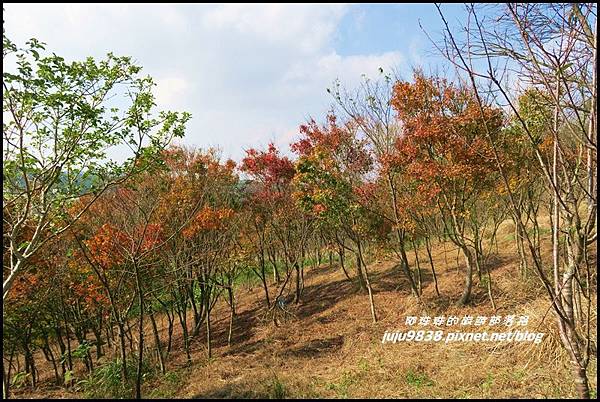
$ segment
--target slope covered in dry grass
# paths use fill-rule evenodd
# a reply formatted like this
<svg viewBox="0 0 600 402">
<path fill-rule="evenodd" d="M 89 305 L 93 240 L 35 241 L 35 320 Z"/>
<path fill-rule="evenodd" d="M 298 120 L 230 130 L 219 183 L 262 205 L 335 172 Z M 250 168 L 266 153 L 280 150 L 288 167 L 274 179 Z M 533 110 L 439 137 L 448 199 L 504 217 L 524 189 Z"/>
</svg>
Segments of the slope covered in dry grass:
<svg viewBox="0 0 600 402">
<path fill-rule="evenodd" d="M 372 323 L 367 296 L 347 280 L 338 266 L 307 267 L 302 303 L 289 307 L 297 317 L 278 327 L 263 319 L 263 295 L 260 286 L 238 290 L 238 308 L 231 348 L 227 346 L 228 310 L 224 302 L 215 307 L 213 359 L 207 359 L 203 332 L 193 341 L 193 365 L 186 367 L 180 333 L 175 335 L 174 352 L 169 358 L 167 376 L 158 375 L 144 384 L 143 396 L 150 397 L 211 398 L 247 397 L 393 397 L 397 398 L 424 397 L 484 398 L 489 397 L 576 397 L 565 353 L 562 349 L 547 298 L 533 272 L 523 281 L 515 280 L 519 275 L 511 225 L 505 221 L 499 232 L 498 252 L 490 262 L 497 311 L 492 310 L 485 287 L 475 285 L 472 305 L 460 309 L 454 305 L 462 289 L 464 264 L 450 244 L 435 246 L 433 254 L 441 296 L 436 296 L 424 249 L 420 252 L 421 267 L 425 270 L 423 300 L 420 304 L 408 293 L 401 274 L 392 261 L 373 261 L 369 267 L 375 292 L 375 301 L 379 322 Z M 385 330 L 407 330 L 405 316 L 470 315 L 476 316 L 509 315 L 529 315 L 529 324 L 519 329 L 546 333 L 540 345 L 529 342 L 403 342 L 381 344 Z M 81 395 L 48 386 L 35 391 L 15 390 L 16 397 L 40 396 L 71 397 Z M 597 384 L 596 363 L 593 359 L 589 371 L 590 385 L 595 395 Z M 485 325 L 468 329 L 481 332 L 491 328 Z M 431 325 L 423 329 L 436 329 Z"/>
</svg>

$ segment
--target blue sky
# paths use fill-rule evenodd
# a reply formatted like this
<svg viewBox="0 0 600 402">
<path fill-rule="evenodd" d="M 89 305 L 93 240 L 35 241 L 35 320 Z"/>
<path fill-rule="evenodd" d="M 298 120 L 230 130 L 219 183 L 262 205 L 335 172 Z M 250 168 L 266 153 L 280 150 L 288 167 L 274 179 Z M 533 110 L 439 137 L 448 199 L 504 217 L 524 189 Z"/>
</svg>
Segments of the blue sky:
<svg viewBox="0 0 600 402">
<path fill-rule="evenodd" d="M 81 59 L 88 56 L 100 58 L 108 52 L 132 56 L 157 83 L 156 92 L 159 109 L 191 111 L 192 117 L 183 143 L 200 147 L 215 146 L 221 148 L 223 156 L 239 160 L 248 147 L 264 147 L 271 141 L 285 150 L 298 134 L 298 126 L 310 117 L 320 120 L 329 108 L 332 99 L 325 91 L 337 77 L 349 89 L 359 82 L 362 74 L 375 78 L 380 67 L 387 71 L 394 69 L 409 78 L 412 66 L 434 67 L 444 62 L 433 53 L 431 44 L 419 27 L 419 18 L 427 31 L 436 39 L 443 28 L 434 4 L 303 4 L 223 5 L 165 4 L 67 4 L 4 4 L 5 29 L 9 37 L 20 45 L 33 36 L 47 43 L 47 49 L 70 59 Z M 461 5 L 447 4 L 442 7 L 451 24 L 455 27 L 464 13 Z"/>
<path fill-rule="evenodd" d="M 335 46 L 339 53 L 343 55 L 375 53 L 399 50 L 410 53 L 412 45 L 416 51 L 420 52 L 424 46 L 428 45 L 426 37 L 419 26 L 419 19 L 424 27 L 430 34 L 437 33 L 441 27 L 441 21 L 434 5 L 429 3 L 421 3 L 411 4 L 405 3 L 403 4 L 359 4 L 351 5 L 349 11 L 342 19 L 337 31 Z M 442 7 L 448 18 L 455 19 L 463 14 L 463 6 L 459 4 L 447 4 Z"/>
</svg>

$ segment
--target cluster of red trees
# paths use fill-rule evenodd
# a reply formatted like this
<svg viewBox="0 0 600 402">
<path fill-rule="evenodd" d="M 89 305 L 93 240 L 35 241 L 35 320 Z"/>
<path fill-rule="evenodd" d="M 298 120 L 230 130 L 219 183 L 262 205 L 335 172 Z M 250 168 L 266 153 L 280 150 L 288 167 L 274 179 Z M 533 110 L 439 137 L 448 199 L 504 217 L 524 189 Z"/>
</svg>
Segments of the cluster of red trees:
<svg viewBox="0 0 600 402">
<path fill-rule="evenodd" d="M 451 239 L 463 252 L 467 266 L 461 304 L 469 303 L 474 273 L 485 276 L 483 241 L 490 211 L 482 204 L 504 201 L 494 191 L 498 184 L 492 155 L 482 132 L 483 120 L 493 127 L 494 135 L 501 137 L 503 113 L 489 106 L 482 117 L 477 110 L 473 94 L 469 90 L 419 73 L 412 82 L 396 82 L 385 107 L 393 107 L 396 118 L 375 128 L 391 145 L 385 150 L 379 149 L 364 129 L 366 118 L 340 117 L 330 111 L 323 126 L 312 120 L 300 127 L 300 139 L 290 146 L 297 160 L 282 156 L 272 143 L 265 151 L 250 149 L 238 168 L 232 160 L 220 162 L 217 153 L 171 147 L 164 152 L 162 164 L 106 191 L 69 231 L 43 250 L 11 291 L 5 311 L 10 368 L 14 366 L 13 357 L 24 352 L 26 369 L 35 385 L 36 369 L 33 351 L 40 346 L 54 366 L 57 383 L 63 383 L 67 372 L 73 370 L 72 335 L 82 344 L 89 341 L 100 358 L 110 346 L 121 361 L 122 381 L 142 375 L 146 320 L 152 322 L 154 349 L 151 354 L 164 372 L 172 344 L 171 337 L 176 316 L 184 334 L 184 348 L 191 361 L 190 343 L 205 325 L 208 351 L 211 355 L 211 312 L 219 297 L 225 297 L 231 308 L 229 343 L 235 317 L 235 282 L 240 273 L 251 270 L 262 282 L 266 307 L 277 325 L 275 300 L 293 292 L 294 303 L 301 302 L 305 265 L 312 254 L 319 264 L 323 254 L 336 252 L 346 278 L 353 280 L 370 295 L 372 320 L 377 320 L 374 296 L 368 273 L 367 255 L 375 250 L 396 253 L 415 297 L 422 295 L 421 267 L 409 267 L 406 252 L 424 243 L 431 252 L 431 237 Z M 155 317 L 159 313 L 168 316 L 168 340 L 160 340 Z M 94 366 L 91 348 L 81 357 L 90 372 Z M 83 197 L 70 208 L 74 217 L 88 200 Z M 278 284 L 276 294 L 268 294 L 270 281 Z M 128 371 L 128 364 L 138 365 L 135 376 Z M 23 322 L 25 312 L 39 318 Z M 187 311 L 193 310 L 193 322 L 188 322 Z M 486 281 L 492 299 L 491 280 Z"/>
</svg>

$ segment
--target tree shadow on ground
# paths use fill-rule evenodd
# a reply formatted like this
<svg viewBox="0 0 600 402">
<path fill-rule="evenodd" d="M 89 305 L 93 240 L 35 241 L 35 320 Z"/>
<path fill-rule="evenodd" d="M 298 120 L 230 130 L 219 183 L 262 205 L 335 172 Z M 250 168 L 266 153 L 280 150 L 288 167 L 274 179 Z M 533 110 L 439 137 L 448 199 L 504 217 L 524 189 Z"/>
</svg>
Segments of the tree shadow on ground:
<svg viewBox="0 0 600 402">
<path fill-rule="evenodd" d="M 329 309 L 341 301 L 350 297 L 358 292 L 356 285 L 345 279 L 325 284 L 319 284 L 307 286 L 304 289 L 301 298 L 301 303 L 297 305 L 294 312 L 297 318 L 302 319 L 314 315 L 319 314 Z"/>
<path fill-rule="evenodd" d="M 231 343 L 233 345 L 241 345 L 252 338 L 259 321 L 259 315 L 262 308 L 258 306 L 254 308 L 240 312 L 234 316 Z M 211 346 L 214 348 L 226 347 L 228 343 L 229 323 L 229 318 L 222 319 L 212 323 L 211 328 Z M 193 340 L 194 343 L 206 344 L 206 325 Z M 244 352 L 248 352 L 246 349 Z"/>
<path fill-rule="evenodd" d="M 385 271 L 369 273 L 373 288 L 375 292 L 395 291 L 402 295 L 411 295 L 411 289 L 408 278 L 405 275 L 401 268 L 400 264 L 395 264 Z M 421 281 L 422 287 L 426 287 L 429 283 L 433 281 L 433 276 L 429 267 L 430 266 L 421 265 Z M 415 268 L 413 271 L 413 278 L 416 278 L 417 273 Z"/>
<path fill-rule="evenodd" d="M 314 339 L 298 347 L 287 349 L 282 355 L 283 357 L 290 358 L 310 358 L 320 356 L 324 354 L 329 354 L 341 349 L 344 342 L 344 337 L 341 335 L 332 337 L 319 339 Z"/>
</svg>

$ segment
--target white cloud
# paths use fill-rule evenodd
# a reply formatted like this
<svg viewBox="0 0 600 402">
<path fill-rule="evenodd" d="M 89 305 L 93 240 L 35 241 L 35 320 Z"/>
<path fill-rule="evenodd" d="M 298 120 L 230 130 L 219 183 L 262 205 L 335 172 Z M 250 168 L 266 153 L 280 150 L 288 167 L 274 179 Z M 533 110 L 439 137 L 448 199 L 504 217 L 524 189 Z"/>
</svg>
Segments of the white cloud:
<svg viewBox="0 0 600 402">
<path fill-rule="evenodd" d="M 424 61 L 421 55 L 422 53 L 422 49 L 423 45 L 421 41 L 421 36 L 414 36 L 411 40 L 409 46 L 409 51 L 411 62 L 415 65 L 423 65 Z"/>
<path fill-rule="evenodd" d="M 388 69 L 402 61 L 402 55 L 398 52 L 388 52 L 377 55 L 355 55 L 343 57 L 334 52 L 319 59 L 318 65 L 325 73 L 336 74 L 340 76 L 345 75 L 349 79 L 352 77 L 358 77 L 363 74 L 373 76 L 381 68 Z"/>
<path fill-rule="evenodd" d="M 287 71 L 282 80 L 282 88 L 306 97 L 311 97 L 310 90 L 319 93 L 324 93 L 327 87 L 330 87 L 334 79 L 339 79 L 347 87 L 352 87 L 358 84 L 364 74 L 371 78 L 378 77 L 380 68 L 387 72 L 404 61 L 402 54 L 398 52 L 387 52 L 382 54 L 342 56 L 334 51 L 310 59 L 302 60 L 295 64 Z"/>
<path fill-rule="evenodd" d="M 325 90 L 338 77 L 348 86 L 358 82 L 362 73 L 375 77 L 380 66 L 387 70 L 405 61 L 399 52 L 345 56 L 340 55 L 333 47 L 336 31 L 343 17 L 350 10 L 347 5 L 273 4 L 256 5 L 236 4 L 212 5 L 189 4 L 115 5 L 32 5 L 5 4 L 5 29 L 10 38 L 21 44 L 32 36 L 46 42 L 49 50 L 68 58 L 81 59 L 87 56 L 102 57 L 108 50 L 118 55 L 130 55 L 144 68 L 143 73 L 152 75 L 158 84 L 155 92 L 159 108 L 190 111 L 192 115 L 184 143 L 197 146 L 221 146 L 224 156 L 238 159 L 244 155 L 243 148 L 266 145 L 271 139 L 284 148 L 292 141 L 298 126 L 310 115 L 318 119 L 325 114 L 332 100 Z"/>
<path fill-rule="evenodd" d="M 190 84 L 184 78 L 178 77 L 164 77 L 156 80 L 156 87 L 153 93 L 155 94 L 157 104 L 162 105 L 177 106 L 181 105 L 183 98 L 187 95 Z"/>
<path fill-rule="evenodd" d="M 304 52 L 318 52 L 323 46 L 327 44 L 339 21 L 347 9 L 345 5 L 335 5 L 319 6 L 304 4 L 225 4 L 214 8 L 204 14 L 203 21 L 207 27 L 221 29 L 234 30 L 243 35 L 250 35 L 259 40 L 294 46 Z"/>
</svg>

